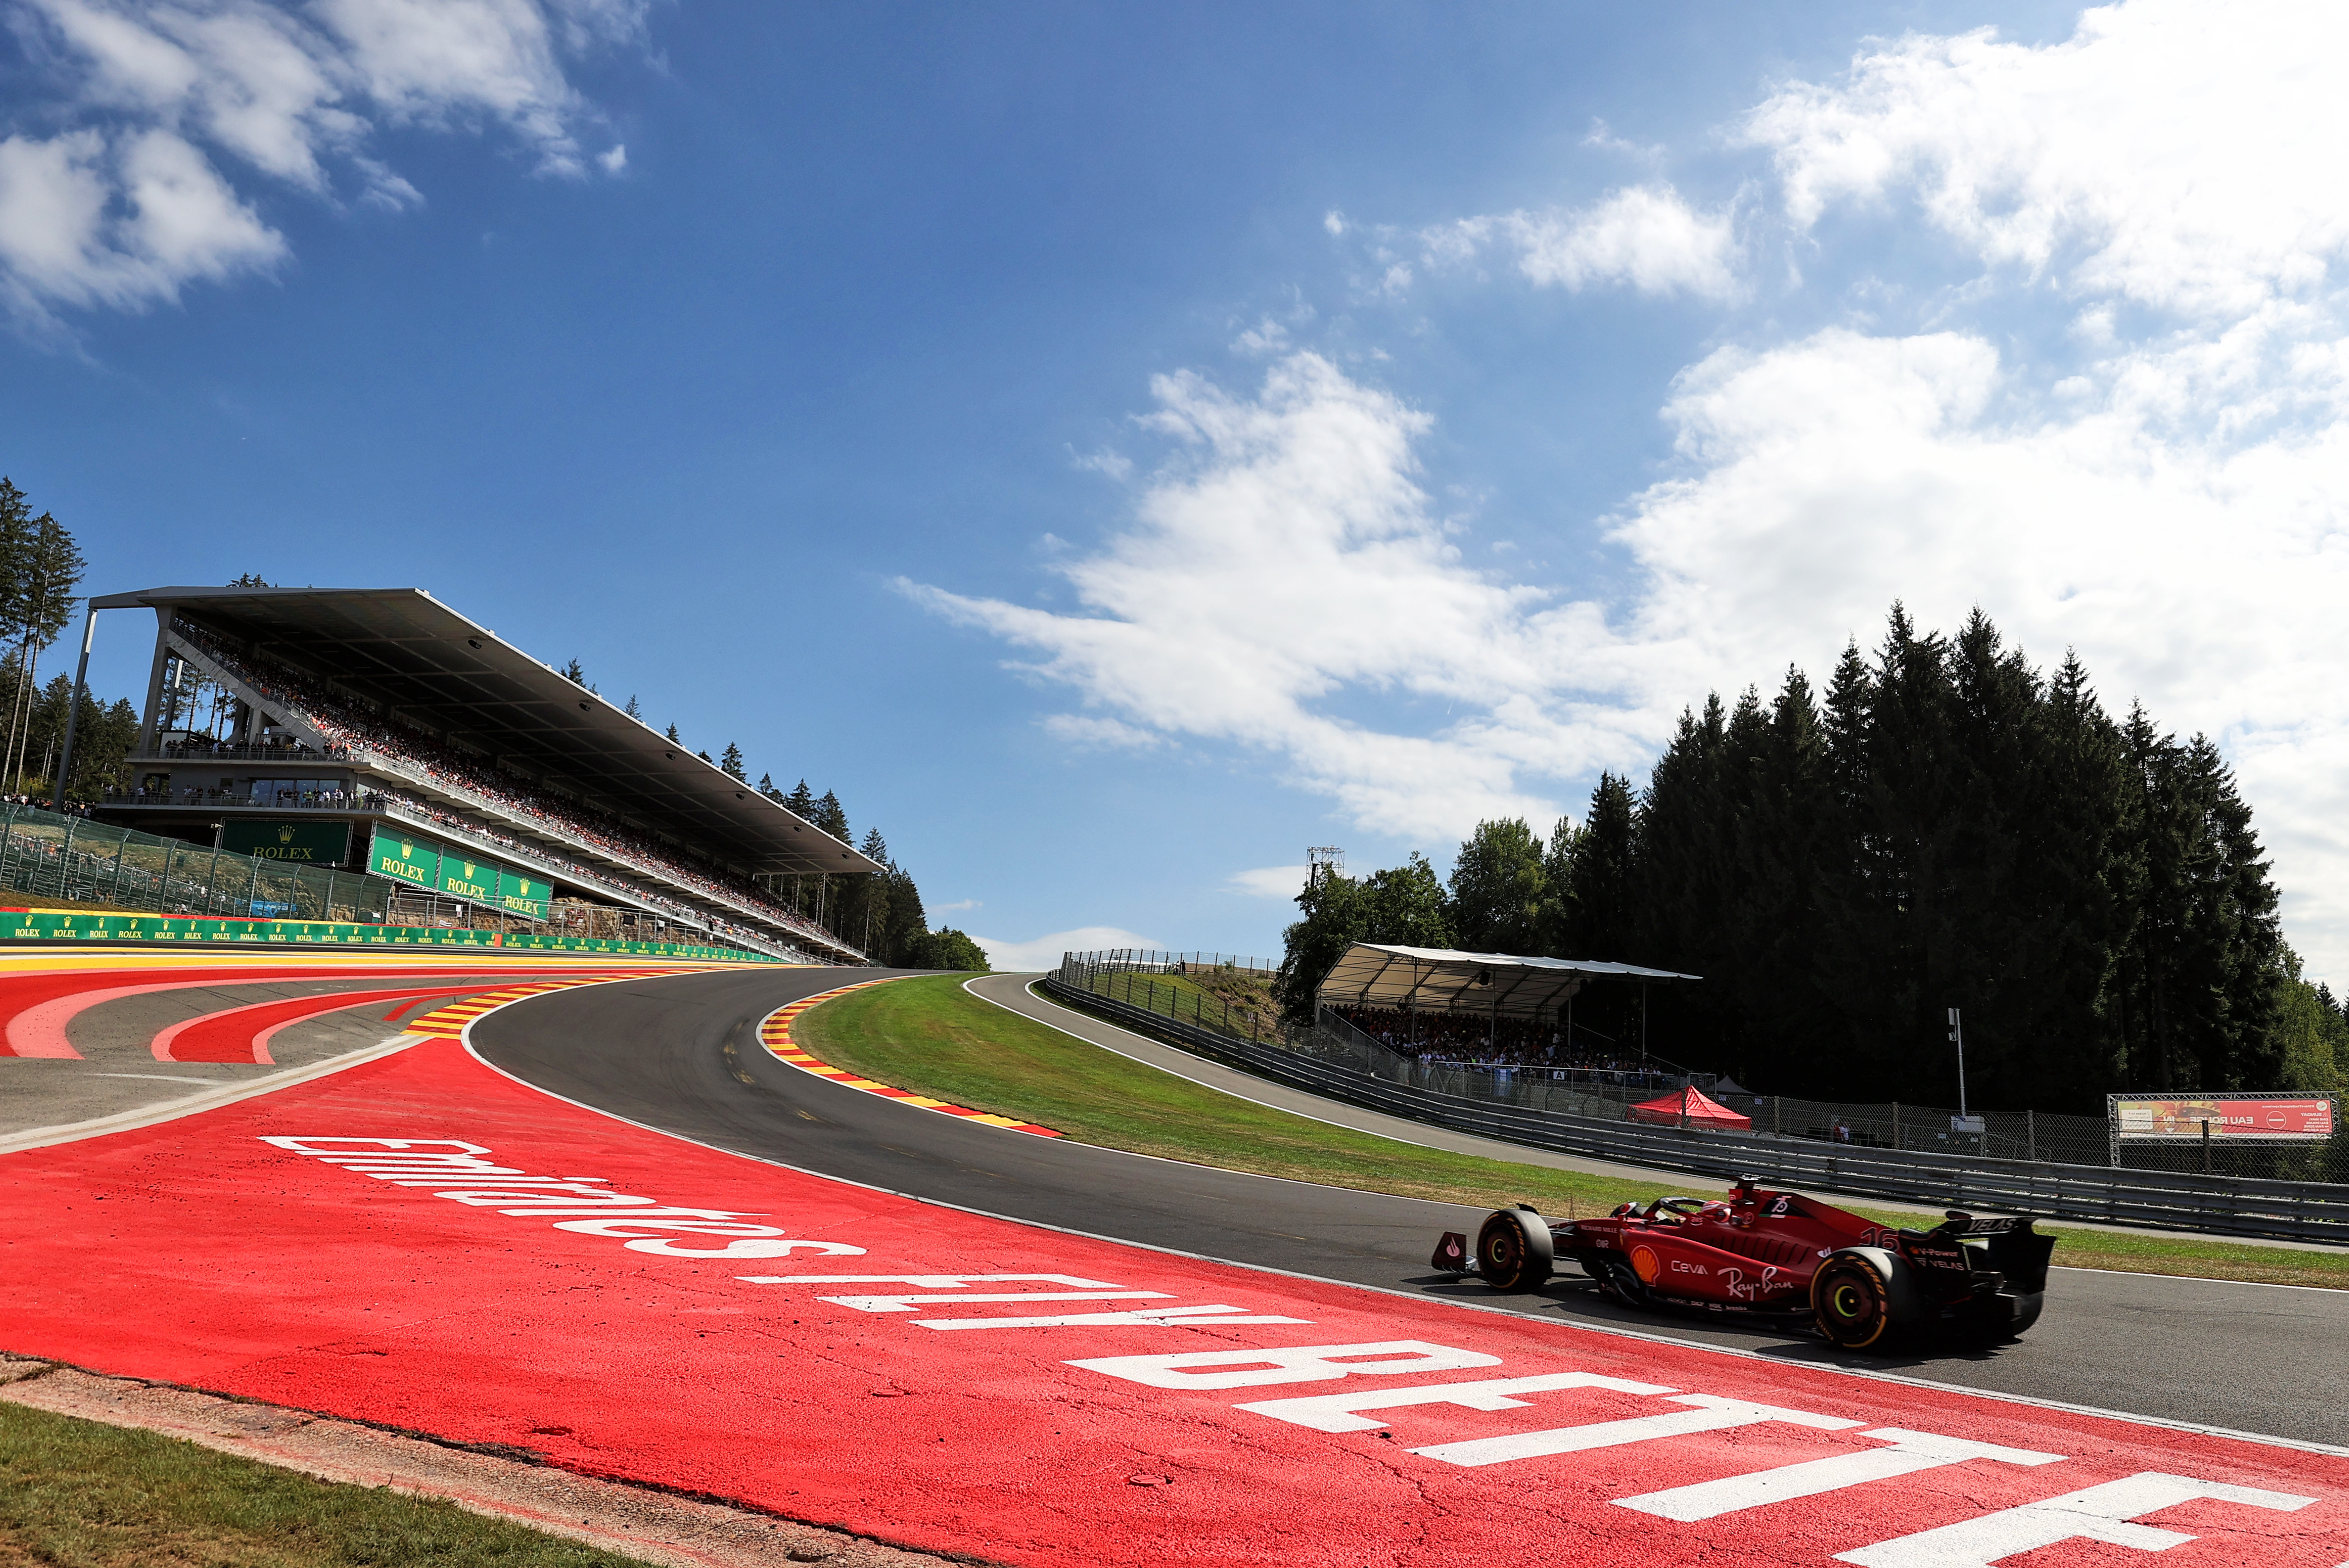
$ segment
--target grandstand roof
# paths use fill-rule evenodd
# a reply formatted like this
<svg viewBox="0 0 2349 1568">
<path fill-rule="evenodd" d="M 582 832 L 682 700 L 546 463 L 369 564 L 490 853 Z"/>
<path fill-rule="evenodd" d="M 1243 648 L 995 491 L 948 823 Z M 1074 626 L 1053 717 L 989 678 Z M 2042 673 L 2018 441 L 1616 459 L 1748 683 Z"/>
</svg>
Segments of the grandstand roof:
<svg viewBox="0 0 2349 1568">
<path fill-rule="evenodd" d="M 167 618 L 174 610 L 320 675 L 392 711 L 401 719 L 560 783 L 589 803 L 702 846 L 750 873 L 798 875 L 875 872 L 876 864 L 612 704 L 418 588 L 339 589 L 176 587 L 95 597 L 91 608 L 153 607 Z"/>
<path fill-rule="evenodd" d="M 1324 1001 L 1354 1005 L 1529 1018 L 1552 1013 L 1588 980 L 1610 979 L 1646 981 L 1696 981 L 1701 977 L 1620 963 L 1413 948 L 1357 942 L 1340 958 L 1319 990 Z"/>
</svg>

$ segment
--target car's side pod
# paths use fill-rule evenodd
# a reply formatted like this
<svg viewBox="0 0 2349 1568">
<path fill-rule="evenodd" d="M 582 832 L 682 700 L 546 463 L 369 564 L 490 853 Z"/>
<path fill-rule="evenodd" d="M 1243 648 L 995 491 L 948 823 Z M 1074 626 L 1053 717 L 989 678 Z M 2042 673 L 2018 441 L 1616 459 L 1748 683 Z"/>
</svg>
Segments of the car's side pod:
<svg viewBox="0 0 2349 1568">
<path fill-rule="evenodd" d="M 1476 1271 L 1495 1291 L 1520 1292 L 1538 1289 L 1554 1272 L 1555 1243 L 1546 1220 L 1532 1206 L 1522 1203 L 1490 1213 L 1480 1229 L 1475 1248 Z"/>
</svg>

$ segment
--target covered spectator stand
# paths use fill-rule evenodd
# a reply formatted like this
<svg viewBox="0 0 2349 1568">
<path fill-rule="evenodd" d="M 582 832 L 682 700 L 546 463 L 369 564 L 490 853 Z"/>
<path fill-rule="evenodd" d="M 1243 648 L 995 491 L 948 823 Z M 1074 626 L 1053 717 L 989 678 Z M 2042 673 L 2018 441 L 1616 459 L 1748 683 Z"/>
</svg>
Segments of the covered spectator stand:
<svg viewBox="0 0 2349 1568">
<path fill-rule="evenodd" d="M 1342 1012 L 1373 1011 L 1403 1014 L 1407 1037 L 1414 1048 L 1423 1037 L 1423 1020 L 1434 1030 L 1438 1044 L 1459 1046 L 1464 1026 L 1475 1023 L 1497 1056 L 1505 1031 L 1516 1042 L 1518 1060 L 1557 1061 L 1554 1044 L 1546 1056 L 1524 1044 L 1563 1033 L 1568 1056 L 1576 1054 L 1572 1001 L 1586 984 L 1596 981 L 1636 984 L 1641 988 L 1640 1026 L 1645 1032 L 1645 989 L 1652 984 L 1694 982 L 1701 977 L 1624 963 L 1355 943 L 1340 957 L 1317 991 L 1320 1006 Z M 1622 1048 L 1645 1061 L 1644 1043 Z"/>
<path fill-rule="evenodd" d="M 1643 1123 L 1718 1130 L 1750 1130 L 1753 1120 L 1721 1105 L 1690 1085 L 1669 1095 L 1630 1106 L 1628 1118 Z"/>
<path fill-rule="evenodd" d="M 168 836 L 396 883 L 395 898 L 421 901 L 463 924 L 597 922 L 596 934 L 719 942 L 782 957 L 858 962 L 862 933 L 833 932 L 825 920 L 837 878 L 874 875 L 876 864 L 639 719 L 420 590 L 233 587 L 160 587 L 91 599 L 91 609 L 150 608 L 158 621 L 153 662 L 129 780 L 97 808 L 98 815 Z"/>
</svg>

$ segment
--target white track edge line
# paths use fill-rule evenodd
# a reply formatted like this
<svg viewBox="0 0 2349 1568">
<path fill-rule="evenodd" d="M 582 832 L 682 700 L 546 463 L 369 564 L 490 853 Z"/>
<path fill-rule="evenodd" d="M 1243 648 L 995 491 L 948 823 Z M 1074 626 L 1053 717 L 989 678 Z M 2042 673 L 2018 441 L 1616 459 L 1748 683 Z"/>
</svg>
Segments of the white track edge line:
<svg viewBox="0 0 2349 1568">
<path fill-rule="evenodd" d="M 2332 1457 L 2349 1458 L 2349 1448 L 2001 1391 L 1979 1389 L 1894 1373 L 1788 1360 L 1758 1352 L 1673 1338 L 1669 1335 L 1605 1324 L 1572 1322 L 1390 1287 L 1370 1285 L 1119 1238 L 981 1210 L 854 1180 L 706 1142 L 579 1101 L 532 1083 L 485 1060 L 470 1038 L 475 1020 L 468 1022 L 459 1042 L 475 1061 L 492 1072 L 548 1098 L 681 1143 L 847 1187 L 1027 1228 L 1267 1274 L 1502 1316 L 1516 1322 L 1657 1344 L 1791 1368 L 2100 1418 L 2163 1430 L 2176 1431 Z"/>
</svg>

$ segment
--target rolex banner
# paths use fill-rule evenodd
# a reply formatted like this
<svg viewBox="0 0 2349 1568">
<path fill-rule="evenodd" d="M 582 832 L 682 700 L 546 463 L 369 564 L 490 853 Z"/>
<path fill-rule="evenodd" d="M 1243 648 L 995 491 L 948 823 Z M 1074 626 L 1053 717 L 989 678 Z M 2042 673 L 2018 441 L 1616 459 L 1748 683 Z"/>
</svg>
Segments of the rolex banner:
<svg viewBox="0 0 2349 1568">
<path fill-rule="evenodd" d="M 524 876 L 509 868 L 500 867 L 498 904 L 503 909 L 534 919 L 543 919 L 548 915 L 552 890 L 549 883 Z"/>
<path fill-rule="evenodd" d="M 374 874 L 429 890 L 438 890 L 440 884 L 440 846 L 432 840 L 378 825 L 374 829 L 367 868 Z"/>
<path fill-rule="evenodd" d="M 222 848 L 260 858 L 295 862 L 327 868 L 341 867 L 348 855 L 351 826 L 346 822 L 294 822 L 240 819 L 228 821 L 222 828 Z"/>
<path fill-rule="evenodd" d="M 488 905 L 532 919 L 546 919 L 553 890 L 548 883 L 497 862 L 478 857 L 466 848 L 379 826 L 375 829 L 369 868 L 377 874 L 468 902 Z"/>
</svg>

